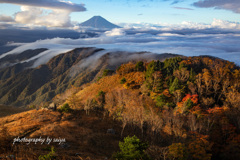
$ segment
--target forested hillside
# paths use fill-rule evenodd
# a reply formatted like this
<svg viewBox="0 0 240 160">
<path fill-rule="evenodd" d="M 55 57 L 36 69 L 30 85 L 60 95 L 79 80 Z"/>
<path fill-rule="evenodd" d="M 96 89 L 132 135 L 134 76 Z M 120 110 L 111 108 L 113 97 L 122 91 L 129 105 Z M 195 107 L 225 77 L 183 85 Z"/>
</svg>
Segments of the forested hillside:
<svg viewBox="0 0 240 160">
<path fill-rule="evenodd" d="M 129 133 L 123 132 L 127 128 L 132 128 L 132 134 L 136 134 L 151 144 L 149 150 L 149 155 L 154 158 L 161 159 L 167 155 L 168 159 L 238 159 L 240 151 L 240 68 L 230 62 L 211 57 L 191 57 L 182 59 L 178 57 L 168 59 L 163 62 L 158 61 L 146 62 L 141 61 L 134 63 L 131 62 L 120 66 L 115 72 L 106 70 L 105 75 L 95 83 L 87 85 L 79 92 L 70 96 L 67 101 L 72 108 L 83 108 L 88 113 L 97 108 L 104 110 L 105 114 L 110 116 L 122 122 L 122 128 L 121 135 L 126 137 Z M 54 101 L 62 100 L 60 94 Z"/>
<path fill-rule="evenodd" d="M 134 61 L 120 65 L 117 69 L 107 68 L 93 82 L 85 84 L 80 87 L 73 87 L 62 94 L 56 95 L 52 100 L 58 107 L 58 111 L 45 114 L 55 115 L 56 123 L 48 118 L 35 124 L 25 126 L 24 132 L 31 133 L 26 135 L 33 137 L 42 133 L 46 130 L 48 134 L 59 136 L 59 128 L 63 123 L 69 122 L 73 127 L 66 127 L 63 133 L 69 138 L 70 147 L 65 150 L 74 151 L 74 145 L 79 144 L 83 144 L 92 149 L 87 150 L 83 149 L 82 157 L 94 157 L 91 153 L 98 153 L 98 158 L 103 159 L 107 157 L 114 159 L 159 159 L 170 160 L 174 159 L 189 160 L 230 159 L 228 160 L 238 159 L 240 151 L 240 71 L 239 67 L 230 62 L 215 58 L 214 57 L 181 57 L 169 58 L 162 62 L 157 60 L 150 61 Z M 77 139 L 71 139 L 70 135 L 75 136 L 78 131 L 80 135 L 86 132 L 93 136 L 87 142 L 76 135 Z M 0 121 L 5 127 L 7 131 L 14 121 L 8 117 Z M 117 132 L 111 137 L 112 141 L 104 141 L 108 138 L 106 130 L 111 127 Z M 95 127 L 97 122 L 99 125 L 95 132 L 101 132 L 101 135 L 91 132 L 91 127 Z M 87 130 L 78 128 L 87 123 L 89 128 Z M 118 150 L 116 140 L 125 142 L 119 144 L 121 151 Z M 100 117 L 95 121 L 87 121 L 93 118 Z M 44 128 L 49 123 L 53 124 L 48 128 Z M 41 111 L 33 111 L 36 115 Z M 36 155 L 43 153 L 38 150 Z M 32 129 L 37 129 L 30 132 L 26 131 Z M 61 159 L 60 151 L 58 159 Z M 127 138 L 123 139 L 123 137 L 132 136 Z M 135 147 L 136 144 L 142 147 Z M 81 111 L 85 111 L 83 116 Z M 13 136 L 17 136 L 16 131 Z M 39 106 L 30 106 L 33 108 Z M 107 127 L 108 123 L 112 125 Z"/>
<path fill-rule="evenodd" d="M 37 59 L 32 57 L 37 56 L 47 49 L 28 50 L 18 54 L 8 55 L 0 60 L 0 104 L 18 106 L 22 106 L 30 104 L 38 104 L 42 102 L 49 102 L 56 95 L 62 93 L 67 89 L 71 88 L 71 86 L 75 86 L 79 87 L 83 84 L 90 82 L 98 77 L 98 74 L 102 74 L 103 70 L 107 67 L 114 70 L 123 63 L 126 63 L 132 60 L 144 60 L 149 61 L 154 59 L 161 60 L 177 56 L 173 54 L 155 54 L 147 52 L 112 52 L 99 48 L 93 48 L 77 48 L 66 53 L 63 53 L 52 58 L 42 58 L 41 55 Z M 36 62 L 40 61 L 46 63 L 37 67 L 33 67 Z"/>
</svg>

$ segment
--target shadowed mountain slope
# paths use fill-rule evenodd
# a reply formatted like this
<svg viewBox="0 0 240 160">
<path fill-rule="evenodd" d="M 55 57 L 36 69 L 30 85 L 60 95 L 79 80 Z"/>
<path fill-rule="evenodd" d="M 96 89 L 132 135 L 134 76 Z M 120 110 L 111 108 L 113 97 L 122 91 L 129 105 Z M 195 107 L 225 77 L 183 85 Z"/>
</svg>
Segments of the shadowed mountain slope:
<svg viewBox="0 0 240 160">
<path fill-rule="evenodd" d="M 123 52 L 109 52 L 105 50 L 101 49 L 93 48 L 78 48 L 71 51 L 57 56 L 53 58 L 47 63 L 36 68 L 27 68 L 24 66 L 29 66 L 31 62 L 23 64 L 19 63 L 10 67 L 5 68 L 0 71 L 0 77 L 1 81 L 0 86 L 0 104 L 13 105 L 20 106 L 32 103 L 34 104 L 38 104 L 42 102 L 50 101 L 54 96 L 64 91 L 73 85 L 78 87 L 85 83 L 91 82 L 92 80 L 96 79 L 102 75 L 104 69 L 111 69 L 115 70 L 118 66 L 129 61 L 140 60 L 148 60 L 159 59 L 163 60 L 170 57 L 177 56 L 170 54 L 157 54 L 142 52 L 137 53 Z M 31 52 L 28 51 L 24 53 Z"/>
</svg>

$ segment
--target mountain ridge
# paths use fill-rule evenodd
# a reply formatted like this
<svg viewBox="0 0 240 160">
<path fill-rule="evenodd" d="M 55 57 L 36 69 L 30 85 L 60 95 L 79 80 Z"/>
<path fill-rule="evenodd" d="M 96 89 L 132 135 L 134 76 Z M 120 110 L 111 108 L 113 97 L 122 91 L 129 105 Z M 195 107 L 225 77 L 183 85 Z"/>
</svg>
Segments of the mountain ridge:
<svg viewBox="0 0 240 160">
<path fill-rule="evenodd" d="M 163 59 L 171 57 L 178 56 L 171 54 L 157 54 L 141 52 L 110 52 L 106 50 L 99 48 L 93 48 L 77 48 L 69 52 L 60 54 L 56 56 L 51 59 L 45 64 L 39 66 L 35 68 L 30 68 L 28 63 L 21 64 L 21 63 L 0 70 L 0 104 L 19 106 L 27 105 L 31 103 L 36 104 L 43 102 L 49 101 L 56 95 L 61 93 L 73 85 L 78 87 L 85 83 L 87 83 L 97 79 L 97 78 L 102 76 L 103 71 L 106 69 L 110 69 L 115 70 L 120 64 L 128 62 L 134 60 L 144 60 Z M 28 62 L 31 64 L 33 62 Z"/>
<path fill-rule="evenodd" d="M 104 18 L 100 16 L 93 16 L 93 17 L 84 22 L 79 25 L 81 26 L 90 27 L 94 28 L 105 29 L 122 28 L 108 21 Z"/>
</svg>

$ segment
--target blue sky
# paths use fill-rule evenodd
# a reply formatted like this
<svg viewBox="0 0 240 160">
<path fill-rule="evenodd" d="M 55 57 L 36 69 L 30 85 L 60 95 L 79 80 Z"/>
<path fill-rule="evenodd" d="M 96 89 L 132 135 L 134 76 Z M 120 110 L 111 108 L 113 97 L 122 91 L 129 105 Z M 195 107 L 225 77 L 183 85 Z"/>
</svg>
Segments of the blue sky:
<svg viewBox="0 0 240 160">
<path fill-rule="evenodd" d="M 232 11 L 222 10 L 218 10 L 211 8 L 199 8 L 192 5 L 195 0 L 188 0 L 174 4 L 172 5 L 173 1 L 149 0 L 107 0 L 82 0 L 81 2 L 85 4 L 88 11 L 81 13 L 72 13 L 73 20 L 80 21 L 89 18 L 94 15 L 100 15 L 116 23 L 119 22 L 134 23 L 138 22 L 153 23 L 172 23 L 170 24 L 180 23 L 183 21 L 188 21 L 200 23 L 211 23 L 214 18 L 219 19 L 233 21 L 240 21 L 240 14 L 234 13 Z M 78 3 L 80 0 L 75 0 L 72 2 Z M 180 8 L 187 8 L 185 9 L 178 9 Z M 186 10 L 191 9 L 193 10 Z"/>
<path fill-rule="evenodd" d="M 54 16 L 55 20 L 58 17 L 65 16 L 65 22 L 60 24 L 60 22 L 56 25 L 68 26 L 69 24 L 67 16 L 70 15 L 70 21 L 82 22 L 90 18 L 95 15 L 99 15 L 114 23 L 159 23 L 178 24 L 184 21 L 199 23 L 205 23 L 209 24 L 215 19 L 225 20 L 226 21 L 239 22 L 240 18 L 240 7 L 238 4 L 238 0 L 202 0 L 207 2 L 204 4 L 199 4 L 201 0 L 120 0 L 70 0 L 74 5 L 78 4 L 84 4 L 87 11 L 75 11 L 71 10 L 69 14 L 55 14 Z M 0 15 L 15 17 L 16 13 L 22 12 L 20 7 L 28 4 L 30 0 L 0 0 Z M 55 3 L 60 0 L 38 0 L 38 4 L 34 4 L 39 8 L 46 8 L 47 2 L 51 1 Z M 18 23 L 30 23 L 30 21 L 22 20 L 23 13 L 18 15 Z M 47 25 L 51 22 L 44 22 L 43 25 Z M 16 4 L 20 1 L 25 4 Z M 41 3 L 45 3 L 45 6 L 39 5 Z M 39 23 L 37 24 L 42 24 L 42 19 Z M 232 7 L 225 7 L 230 5 Z M 31 15 L 31 12 L 27 13 Z M 38 13 L 34 13 L 35 15 Z"/>
</svg>

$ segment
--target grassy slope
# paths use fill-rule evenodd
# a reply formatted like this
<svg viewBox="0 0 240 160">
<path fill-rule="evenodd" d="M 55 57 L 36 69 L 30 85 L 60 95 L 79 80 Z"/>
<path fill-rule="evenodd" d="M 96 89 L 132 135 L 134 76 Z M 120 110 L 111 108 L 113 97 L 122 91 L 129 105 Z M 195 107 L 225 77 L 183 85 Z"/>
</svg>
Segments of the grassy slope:
<svg viewBox="0 0 240 160">
<path fill-rule="evenodd" d="M 0 119 L 0 123 L 1 127 L 5 126 L 9 132 L 11 139 L 19 137 L 24 137 L 37 138 L 41 136 L 43 138 L 49 137 L 54 138 L 65 138 L 70 148 L 63 148 L 59 145 L 54 143 L 50 145 L 30 144 L 29 146 L 25 145 L 15 145 L 18 151 L 15 155 L 26 158 L 36 158 L 40 155 L 46 154 L 49 152 L 44 148 L 54 145 L 57 154 L 60 159 L 64 157 L 73 159 L 78 158 L 75 153 L 78 153 L 80 157 L 85 158 L 89 157 L 92 159 L 103 159 L 106 157 L 110 158 L 113 153 L 119 150 L 118 145 L 119 141 L 122 141 L 121 133 L 122 127 L 121 122 L 113 120 L 112 117 L 103 116 L 103 112 L 97 111 L 90 111 L 90 115 L 86 115 L 85 111 L 79 106 L 79 110 L 75 110 L 71 113 L 61 113 L 43 109 L 37 110 L 33 110 L 1 118 Z M 125 90 L 124 85 L 119 83 L 122 76 L 115 74 L 115 75 L 104 77 L 95 83 L 87 84 L 85 88 L 76 94 L 81 100 L 83 104 L 90 98 L 95 98 L 99 91 L 109 92 L 115 90 Z M 125 78 L 129 80 L 144 76 L 141 72 L 135 72 L 137 73 L 125 75 Z M 115 135 L 111 134 L 107 134 L 107 129 L 109 129 L 112 128 L 116 131 Z M 124 131 L 125 135 L 131 134 L 130 130 L 127 129 Z"/>
<path fill-rule="evenodd" d="M 50 152 L 45 149 L 53 146 L 55 147 L 58 159 L 80 159 L 76 154 L 83 158 L 89 157 L 92 159 L 103 159 L 106 157 L 111 157 L 112 153 L 118 150 L 118 143 L 120 139 L 121 141 L 120 132 L 121 128 L 119 123 L 112 120 L 112 118 L 107 117 L 103 117 L 101 113 L 91 112 L 90 115 L 86 115 L 84 111 L 78 111 L 76 110 L 72 113 L 66 113 L 62 114 L 58 112 L 55 112 L 42 109 L 44 110 L 33 110 L 25 112 L 2 118 L 0 118 L 0 124 L 4 124 L 8 131 L 10 139 L 21 137 L 40 138 L 38 137 L 47 138 L 47 137 L 54 138 L 65 138 L 68 146 L 67 148 L 63 148 L 62 146 L 57 143 L 52 143 L 49 145 L 45 144 L 41 145 L 40 143 L 36 144 L 31 143 L 30 145 L 26 145 L 26 143 L 16 144 L 13 146 L 14 150 L 13 152 L 5 153 L 0 154 L 0 157 L 12 154 L 16 155 L 20 160 L 21 158 L 36 159 L 40 155 L 48 154 L 46 153 Z M 115 135 L 106 133 L 109 128 L 113 128 L 117 131 Z"/>
<path fill-rule="evenodd" d="M 84 89 L 80 91 L 76 94 L 82 101 L 82 103 L 85 103 L 87 99 L 91 98 L 95 98 L 99 91 L 103 91 L 107 93 L 108 92 L 116 90 L 121 90 L 125 89 L 123 84 L 120 84 L 120 80 L 124 77 L 118 74 L 113 74 L 115 75 L 104 77 L 97 82 L 92 84 L 88 84 Z M 143 82 L 144 76 L 143 72 L 133 72 L 135 73 L 131 73 L 124 75 L 127 81 L 126 83 L 130 82 L 133 80 L 139 79 L 139 76 L 141 80 L 137 83 L 142 84 Z"/>
</svg>

